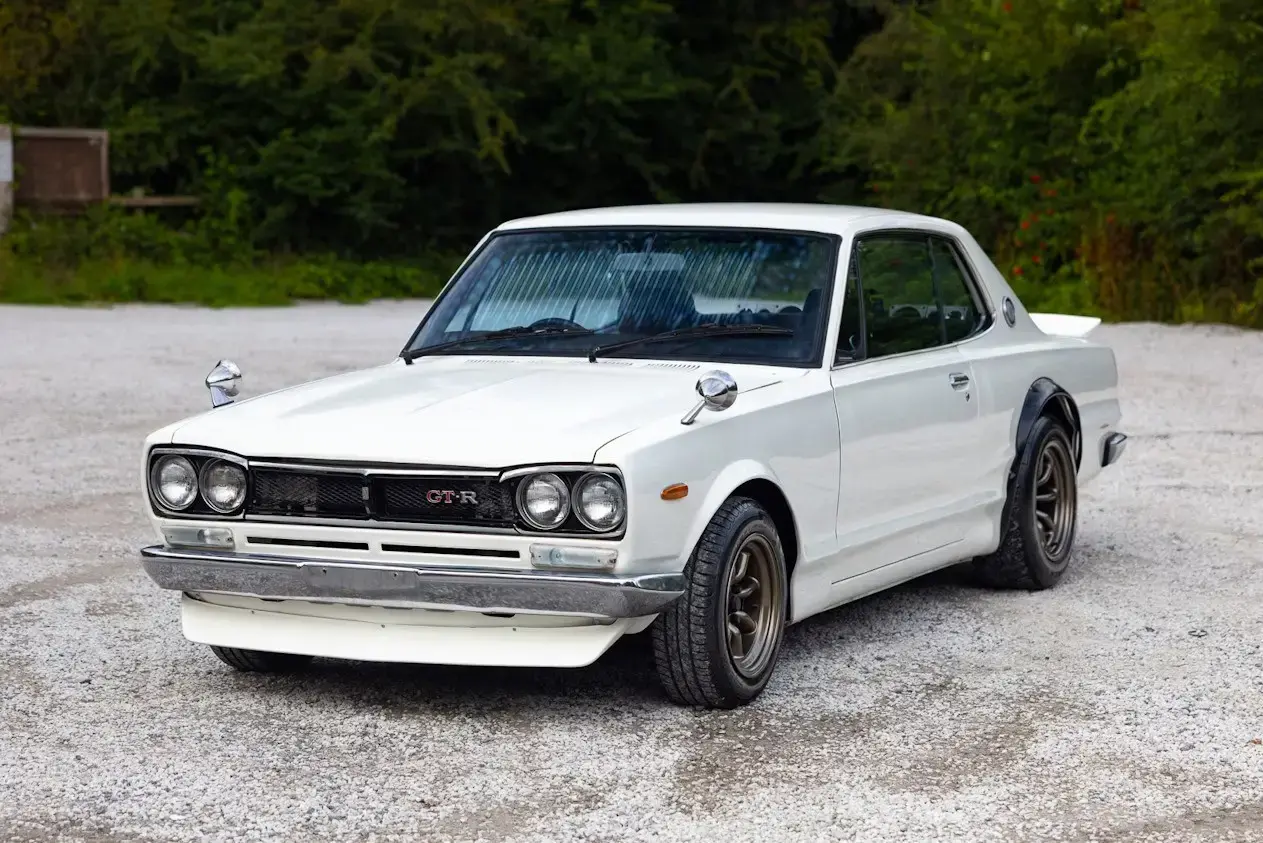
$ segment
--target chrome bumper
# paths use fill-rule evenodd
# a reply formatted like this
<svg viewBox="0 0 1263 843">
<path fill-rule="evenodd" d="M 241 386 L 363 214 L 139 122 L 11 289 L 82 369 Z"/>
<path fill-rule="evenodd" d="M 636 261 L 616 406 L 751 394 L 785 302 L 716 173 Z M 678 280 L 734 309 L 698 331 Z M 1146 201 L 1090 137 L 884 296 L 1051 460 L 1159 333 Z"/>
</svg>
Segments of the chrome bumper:
<svg viewBox="0 0 1263 843">
<path fill-rule="evenodd" d="M 423 608 L 515 614 L 546 614 L 606 618 L 629 618 L 656 614 L 682 595 L 684 584 L 683 574 L 628 576 L 596 573 L 470 568 L 426 568 L 319 559 L 254 555 L 235 552 L 154 546 L 141 549 L 144 570 L 160 587 L 187 593 L 225 593 L 269 599 L 283 599 L 407 608 Z"/>
</svg>

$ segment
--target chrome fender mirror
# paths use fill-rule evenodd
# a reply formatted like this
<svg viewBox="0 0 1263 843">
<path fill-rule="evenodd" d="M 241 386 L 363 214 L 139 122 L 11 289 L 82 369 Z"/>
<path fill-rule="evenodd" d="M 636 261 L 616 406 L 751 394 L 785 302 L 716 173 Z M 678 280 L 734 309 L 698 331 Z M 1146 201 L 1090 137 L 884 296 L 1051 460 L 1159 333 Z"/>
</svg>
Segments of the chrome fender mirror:
<svg viewBox="0 0 1263 843">
<path fill-rule="evenodd" d="M 239 367 L 230 360 L 220 360 L 206 377 L 205 384 L 210 392 L 212 406 L 217 407 L 233 403 L 234 398 L 239 392 L 242 373 Z"/>
<path fill-rule="evenodd" d="M 738 387 L 734 378 L 725 371 L 715 370 L 706 373 L 697 381 L 696 390 L 701 399 L 681 420 L 682 425 L 692 425 L 703 408 L 717 412 L 730 408 L 736 400 L 738 393 Z"/>
</svg>

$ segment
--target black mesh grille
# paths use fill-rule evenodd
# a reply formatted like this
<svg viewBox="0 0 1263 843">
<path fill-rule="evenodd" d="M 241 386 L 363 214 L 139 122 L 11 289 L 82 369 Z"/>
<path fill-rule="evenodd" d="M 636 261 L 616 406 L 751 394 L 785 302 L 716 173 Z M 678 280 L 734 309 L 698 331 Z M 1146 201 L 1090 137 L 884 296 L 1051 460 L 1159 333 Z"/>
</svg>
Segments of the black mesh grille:
<svg viewBox="0 0 1263 843">
<path fill-rule="evenodd" d="M 353 518 L 367 518 L 364 497 L 365 477 L 352 474 L 324 474 L 289 471 L 255 469 L 252 473 L 252 491 L 249 508 L 251 514 Z"/>
<path fill-rule="evenodd" d="M 448 476 L 414 477 L 329 473 L 270 468 L 253 470 L 249 513 L 255 515 L 340 518 L 428 523 L 510 526 L 515 522 L 512 483 L 501 484 L 493 477 Z"/>
<path fill-rule="evenodd" d="M 398 478 L 380 477 L 374 479 L 374 501 L 382 519 L 436 523 L 458 523 L 488 525 L 511 525 L 515 519 L 511 485 L 498 483 L 494 478 L 460 477 L 445 476 L 429 478 Z"/>
</svg>

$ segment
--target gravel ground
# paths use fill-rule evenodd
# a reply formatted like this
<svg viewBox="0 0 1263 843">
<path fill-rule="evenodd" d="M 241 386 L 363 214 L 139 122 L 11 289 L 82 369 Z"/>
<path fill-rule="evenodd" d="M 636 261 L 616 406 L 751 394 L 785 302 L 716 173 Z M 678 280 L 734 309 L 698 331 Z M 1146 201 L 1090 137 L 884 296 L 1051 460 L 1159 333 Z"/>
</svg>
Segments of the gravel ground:
<svg viewBox="0 0 1263 843">
<path fill-rule="evenodd" d="M 1207 327 L 1109 326 L 1098 334 L 1117 349 L 1124 381 L 1125 428 L 1133 437 L 1124 461 L 1083 494 L 1078 555 L 1062 585 L 1047 594 L 987 593 L 939 574 L 792 627 L 774 683 L 755 705 L 734 713 L 699 713 L 673 708 L 660 699 L 643 652 L 628 640 L 590 668 L 574 671 L 463 669 L 328 662 L 301 679 L 238 676 L 179 634 L 177 601 L 143 576 L 134 551 L 148 539 L 135 466 L 144 434 L 206 405 L 202 376 L 220 354 L 242 363 L 250 393 L 389 359 L 405 340 L 423 304 L 213 311 L 190 308 L 0 309 L 0 839 L 185 840 L 195 839 L 656 840 L 1263 840 L 1263 335 Z"/>
</svg>

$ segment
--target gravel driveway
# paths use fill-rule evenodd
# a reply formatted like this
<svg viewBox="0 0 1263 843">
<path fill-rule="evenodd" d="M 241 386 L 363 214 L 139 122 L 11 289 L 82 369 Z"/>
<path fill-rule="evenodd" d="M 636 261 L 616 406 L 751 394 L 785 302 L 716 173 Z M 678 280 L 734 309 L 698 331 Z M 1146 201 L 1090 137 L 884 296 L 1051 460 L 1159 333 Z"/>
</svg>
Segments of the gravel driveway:
<svg viewBox="0 0 1263 843">
<path fill-rule="evenodd" d="M 595 665 L 578 671 L 467 669 L 326 662 L 301 679 L 237 675 L 179 634 L 177 599 L 153 586 L 137 565 L 136 548 L 151 539 L 140 499 L 138 457 L 145 433 L 207 405 L 201 379 L 219 355 L 241 363 L 250 394 L 390 358 L 424 310 L 418 302 L 247 311 L 144 307 L 105 309 L 0 308 L 0 839 L 185 840 L 200 838 L 498 840 L 1263 840 L 1263 335 L 1211 328 L 1109 326 L 1098 333 L 1117 350 L 1124 381 L 1124 428 L 1134 437 L 1123 461 L 1083 494 L 1077 556 L 1061 586 L 1046 594 L 988 593 L 940 574 L 793 626 L 774 683 L 755 705 L 733 713 L 695 713 L 662 701 L 642 650 L 629 638 Z"/>
</svg>

